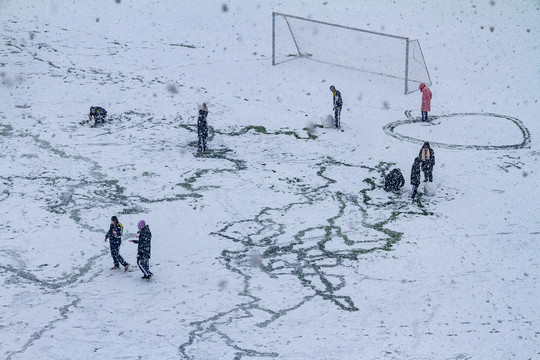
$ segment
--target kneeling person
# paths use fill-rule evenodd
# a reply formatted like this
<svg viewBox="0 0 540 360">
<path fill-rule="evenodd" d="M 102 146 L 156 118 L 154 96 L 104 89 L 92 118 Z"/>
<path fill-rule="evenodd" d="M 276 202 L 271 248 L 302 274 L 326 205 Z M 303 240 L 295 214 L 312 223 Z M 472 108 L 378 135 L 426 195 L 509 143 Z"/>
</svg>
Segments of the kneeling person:
<svg viewBox="0 0 540 360">
<path fill-rule="evenodd" d="M 93 119 L 97 125 L 98 122 L 99 123 L 104 123 L 106 118 L 107 114 L 106 110 L 101 107 L 93 106 L 94 107 L 90 107 L 89 119 L 89 123 Z"/>
<path fill-rule="evenodd" d="M 395 168 L 386 175 L 384 181 L 384 190 L 387 191 L 399 191 L 401 187 L 405 186 L 405 181 L 403 176 L 399 168 Z"/>
</svg>

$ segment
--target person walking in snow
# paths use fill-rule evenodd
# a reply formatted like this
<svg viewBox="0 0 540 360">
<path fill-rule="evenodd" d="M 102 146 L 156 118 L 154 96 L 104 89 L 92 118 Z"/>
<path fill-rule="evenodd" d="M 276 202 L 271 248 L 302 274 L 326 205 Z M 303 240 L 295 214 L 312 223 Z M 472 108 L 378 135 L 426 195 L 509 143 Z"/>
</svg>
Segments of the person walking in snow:
<svg viewBox="0 0 540 360">
<path fill-rule="evenodd" d="M 113 261 L 113 267 L 110 269 L 119 269 L 120 264 L 124 267 L 124 271 L 127 271 L 130 265 L 130 264 L 126 262 L 120 254 L 119 250 L 121 243 L 121 239 L 123 232 L 123 226 L 118 220 L 117 216 L 112 216 L 111 219 L 110 229 L 105 236 L 105 243 L 109 239 L 110 246 L 110 250 Z"/>
<path fill-rule="evenodd" d="M 106 110 L 101 107 L 96 106 L 92 106 L 93 107 L 90 107 L 89 119 L 89 123 L 93 119 L 95 123 L 96 124 L 100 123 L 104 123 L 106 118 L 107 114 Z"/>
<path fill-rule="evenodd" d="M 151 251 L 151 233 L 149 227 L 144 220 L 140 220 L 137 225 L 138 229 L 138 240 L 128 240 L 131 242 L 138 244 L 137 263 L 143 274 L 143 279 L 151 280 L 153 273 L 149 269 L 149 262 Z"/>
<path fill-rule="evenodd" d="M 198 138 L 198 148 L 201 153 L 205 153 L 207 150 L 206 140 L 208 135 L 208 126 L 207 121 L 208 109 L 206 103 L 204 103 L 199 107 L 198 116 L 197 126 Z"/>
<path fill-rule="evenodd" d="M 404 186 L 405 182 L 404 178 L 399 168 L 395 168 L 386 175 L 384 179 L 384 190 L 387 191 L 391 191 L 395 192 L 400 190 L 400 188 Z"/>
<path fill-rule="evenodd" d="M 414 200 L 416 196 L 418 187 L 420 185 L 421 173 L 420 167 L 421 165 L 421 158 L 417 156 L 414 160 L 411 170 L 411 175 L 410 180 L 412 187 L 412 191 L 411 198 Z"/>
<path fill-rule="evenodd" d="M 333 85 L 329 87 L 331 88 L 330 89 L 333 94 L 333 101 L 334 121 L 334 125 L 335 129 L 341 129 L 341 124 L 340 115 L 343 103 L 342 100 L 341 94 Z"/>
<path fill-rule="evenodd" d="M 420 157 L 422 162 L 421 164 L 421 168 L 424 174 L 424 182 L 433 182 L 433 177 L 432 173 L 435 163 L 435 157 L 433 149 L 430 146 L 429 142 L 425 142 L 422 147 L 419 153 L 419 157 Z"/>
<path fill-rule="evenodd" d="M 419 86 L 419 90 L 421 91 L 422 95 L 421 111 L 422 115 L 422 121 L 427 123 L 428 119 L 428 113 L 431 109 L 431 104 L 432 94 L 430 90 L 426 85 L 425 83 L 421 83 Z"/>
</svg>

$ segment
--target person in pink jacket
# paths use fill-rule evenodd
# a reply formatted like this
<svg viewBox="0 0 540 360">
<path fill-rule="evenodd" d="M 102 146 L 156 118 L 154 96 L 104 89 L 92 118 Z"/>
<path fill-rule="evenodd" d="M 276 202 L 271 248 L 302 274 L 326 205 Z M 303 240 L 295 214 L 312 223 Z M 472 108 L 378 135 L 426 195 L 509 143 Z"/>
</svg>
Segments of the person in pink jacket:
<svg viewBox="0 0 540 360">
<path fill-rule="evenodd" d="M 426 83 L 421 83 L 419 86 L 419 90 L 421 91 L 422 95 L 422 103 L 421 105 L 422 121 L 428 122 L 428 113 L 431 109 L 431 104 L 432 94 L 430 90 L 425 84 Z"/>
</svg>

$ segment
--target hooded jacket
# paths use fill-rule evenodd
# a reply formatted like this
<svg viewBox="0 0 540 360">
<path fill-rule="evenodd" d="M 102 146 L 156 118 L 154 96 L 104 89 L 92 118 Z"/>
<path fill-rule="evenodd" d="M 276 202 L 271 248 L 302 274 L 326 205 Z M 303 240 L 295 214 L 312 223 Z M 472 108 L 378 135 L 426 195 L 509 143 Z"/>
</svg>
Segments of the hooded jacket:
<svg viewBox="0 0 540 360">
<path fill-rule="evenodd" d="M 208 129 L 207 120 L 208 110 L 202 107 L 199 108 L 197 126 L 198 132 L 198 136 L 208 137 Z"/>
<path fill-rule="evenodd" d="M 119 222 L 115 223 L 117 224 L 110 224 L 110 228 L 105 237 L 105 238 L 110 240 L 112 242 L 116 241 L 117 242 L 121 242 L 121 239 L 123 231 L 123 225 Z"/>
<path fill-rule="evenodd" d="M 95 112 L 93 114 L 90 110 L 89 116 L 94 116 L 104 118 L 107 114 L 106 110 L 101 107 L 95 106 L 96 107 L 91 107 L 93 108 Z"/>
<path fill-rule="evenodd" d="M 333 92 L 333 107 L 336 108 L 341 109 L 341 108 L 343 104 L 341 94 L 337 89 Z"/>
<path fill-rule="evenodd" d="M 431 104 L 432 94 L 429 88 L 427 87 L 426 87 L 425 83 L 420 83 L 419 88 L 422 93 L 422 98 L 421 111 L 424 111 L 429 112 L 431 109 Z"/>
<path fill-rule="evenodd" d="M 430 146 L 429 142 L 425 142 L 422 147 L 419 153 L 419 156 L 422 162 L 422 170 L 430 170 L 434 167 L 435 163 L 435 155 L 433 150 Z"/>
<path fill-rule="evenodd" d="M 387 191 L 398 191 L 401 187 L 405 185 L 405 181 L 403 176 L 400 170 L 398 169 L 393 169 L 392 171 L 385 176 L 385 180 L 384 189 Z"/>
<path fill-rule="evenodd" d="M 138 251 L 137 256 L 140 257 L 146 258 L 150 258 L 151 252 L 151 233 L 148 225 L 146 225 L 138 232 L 139 236 L 139 240 L 133 240 L 133 242 L 138 244 Z"/>
</svg>

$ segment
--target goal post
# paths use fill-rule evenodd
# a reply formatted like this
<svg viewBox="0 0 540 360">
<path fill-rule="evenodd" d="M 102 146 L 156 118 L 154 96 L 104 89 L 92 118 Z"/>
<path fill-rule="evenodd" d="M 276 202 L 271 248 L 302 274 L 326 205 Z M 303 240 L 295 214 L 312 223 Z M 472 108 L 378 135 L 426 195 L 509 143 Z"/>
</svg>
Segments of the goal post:
<svg viewBox="0 0 540 360">
<path fill-rule="evenodd" d="M 418 89 L 418 84 L 423 82 L 431 86 L 431 79 L 418 40 L 410 40 L 406 37 L 387 34 L 319 21 L 281 13 L 272 12 L 272 65 L 277 65 L 294 59 L 303 58 L 323 63 L 401 79 L 405 80 L 405 95 Z"/>
</svg>

